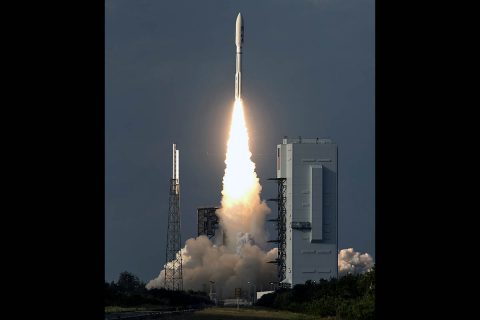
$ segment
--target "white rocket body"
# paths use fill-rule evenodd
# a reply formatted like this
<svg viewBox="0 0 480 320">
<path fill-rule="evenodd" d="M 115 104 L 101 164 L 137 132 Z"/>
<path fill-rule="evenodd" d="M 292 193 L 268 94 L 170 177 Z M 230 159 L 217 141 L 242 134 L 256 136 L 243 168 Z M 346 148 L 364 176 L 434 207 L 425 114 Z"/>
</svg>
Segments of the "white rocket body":
<svg viewBox="0 0 480 320">
<path fill-rule="evenodd" d="M 244 32 L 243 19 L 240 12 L 236 20 L 236 35 L 235 39 L 236 47 L 236 63 L 235 86 L 235 99 L 241 99 L 241 70 L 242 70 L 241 66 L 241 62 L 242 48 L 244 40 Z"/>
</svg>

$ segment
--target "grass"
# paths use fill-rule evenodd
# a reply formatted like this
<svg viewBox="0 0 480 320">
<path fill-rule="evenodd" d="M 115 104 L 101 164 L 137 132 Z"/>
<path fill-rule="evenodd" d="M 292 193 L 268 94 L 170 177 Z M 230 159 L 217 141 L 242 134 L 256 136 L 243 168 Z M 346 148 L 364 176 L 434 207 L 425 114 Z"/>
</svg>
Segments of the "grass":
<svg viewBox="0 0 480 320">
<path fill-rule="evenodd" d="M 320 318 L 308 315 L 284 311 L 280 311 L 262 308 L 241 308 L 238 310 L 235 308 L 228 308 L 209 308 L 189 314 L 182 315 L 179 319 L 186 320 L 221 320 L 225 319 L 250 320 L 265 320 L 269 319 L 296 320 L 332 320 L 335 318 Z"/>
<path fill-rule="evenodd" d="M 109 313 L 128 312 L 143 311 L 148 310 L 144 307 L 128 307 L 110 306 L 106 306 L 105 309 L 105 313 Z"/>
<path fill-rule="evenodd" d="M 148 311 L 158 311 L 167 310 L 178 309 L 182 309 L 182 307 L 175 307 L 164 305 L 157 305 L 145 304 L 140 306 L 132 307 L 108 306 L 105 306 L 104 311 L 106 313 L 116 313 L 127 312 Z"/>
<path fill-rule="evenodd" d="M 331 320 L 335 319 L 334 317 L 326 318 L 319 318 L 314 316 L 303 314 L 258 307 L 253 308 L 249 307 L 245 308 L 245 307 L 238 309 L 234 307 L 213 307 L 194 312 L 178 315 L 173 315 L 164 317 L 165 320 L 222 320 L 226 319 L 237 320 L 288 320 Z M 131 312 L 140 311 L 148 311 L 154 309 L 147 307 L 129 307 L 129 308 L 114 306 L 107 306 L 105 309 L 105 313 Z"/>
</svg>

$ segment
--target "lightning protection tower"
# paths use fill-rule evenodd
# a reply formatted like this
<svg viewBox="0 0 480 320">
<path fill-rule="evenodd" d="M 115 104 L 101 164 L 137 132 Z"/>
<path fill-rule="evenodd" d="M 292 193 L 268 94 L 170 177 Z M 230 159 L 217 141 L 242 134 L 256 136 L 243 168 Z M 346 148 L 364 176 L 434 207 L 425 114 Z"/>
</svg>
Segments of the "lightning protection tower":
<svg viewBox="0 0 480 320">
<path fill-rule="evenodd" d="M 167 237 L 166 259 L 165 272 L 165 288 L 172 290 L 183 290 L 182 263 L 182 259 L 181 254 L 178 254 L 181 248 L 180 217 L 179 203 L 180 197 L 179 170 L 179 150 L 176 149 L 176 144 L 173 144 L 172 155 L 173 156 L 172 177 L 170 180 L 169 207 Z"/>
</svg>

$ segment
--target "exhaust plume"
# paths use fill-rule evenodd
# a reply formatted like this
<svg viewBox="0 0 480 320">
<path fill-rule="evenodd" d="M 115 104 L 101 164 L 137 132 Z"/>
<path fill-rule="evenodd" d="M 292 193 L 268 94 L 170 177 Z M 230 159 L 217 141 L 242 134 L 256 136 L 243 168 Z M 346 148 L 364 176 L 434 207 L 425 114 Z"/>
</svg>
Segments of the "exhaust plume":
<svg viewBox="0 0 480 320">
<path fill-rule="evenodd" d="M 244 114 L 242 100 L 237 99 L 234 105 L 225 161 L 226 165 L 223 179 L 222 202 L 221 200 L 222 207 L 218 212 L 221 226 L 227 232 L 227 246 L 232 249 L 238 249 L 242 242 L 244 237 L 254 244 L 264 246 L 266 241 L 264 227 L 265 215 L 271 211 L 263 200 L 262 202 L 260 198 L 261 186 L 255 170 L 255 165 L 251 158 L 252 155 L 249 148 L 249 139 Z"/>
</svg>

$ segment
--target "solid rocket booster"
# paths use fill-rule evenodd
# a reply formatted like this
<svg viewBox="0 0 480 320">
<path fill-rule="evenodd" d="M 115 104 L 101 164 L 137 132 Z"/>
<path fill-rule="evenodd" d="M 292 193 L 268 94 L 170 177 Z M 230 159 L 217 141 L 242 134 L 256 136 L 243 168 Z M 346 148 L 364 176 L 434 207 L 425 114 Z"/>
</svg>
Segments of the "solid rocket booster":
<svg viewBox="0 0 480 320">
<path fill-rule="evenodd" d="M 235 99 L 241 99 L 241 62 L 242 48 L 244 40 L 244 32 L 243 19 L 241 13 L 239 13 L 236 20 L 236 35 L 235 39 L 236 47 L 236 63 L 235 86 Z"/>
</svg>

